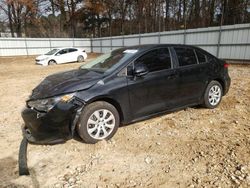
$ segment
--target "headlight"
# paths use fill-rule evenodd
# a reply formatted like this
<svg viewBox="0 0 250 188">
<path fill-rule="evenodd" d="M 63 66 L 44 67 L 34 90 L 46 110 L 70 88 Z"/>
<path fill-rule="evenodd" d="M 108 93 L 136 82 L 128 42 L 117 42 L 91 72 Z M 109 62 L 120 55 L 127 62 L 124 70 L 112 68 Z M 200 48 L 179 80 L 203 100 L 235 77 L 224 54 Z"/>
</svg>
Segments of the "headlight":
<svg viewBox="0 0 250 188">
<path fill-rule="evenodd" d="M 44 99 L 29 101 L 28 100 L 27 105 L 31 108 L 33 108 L 39 111 L 49 112 L 47 111 L 49 111 L 60 101 L 67 103 L 68 102 L 72 99 L 75 93 L 70 93 L 72 94 L 68 94 L 61 96 L 60 96 Z"/>
<path fill-rule="evenodd" d="M 47 57 L 45 58 L 40 60 L 40 61 L 44 61 L 49 59 L 49 57 Z"/>
</svg>

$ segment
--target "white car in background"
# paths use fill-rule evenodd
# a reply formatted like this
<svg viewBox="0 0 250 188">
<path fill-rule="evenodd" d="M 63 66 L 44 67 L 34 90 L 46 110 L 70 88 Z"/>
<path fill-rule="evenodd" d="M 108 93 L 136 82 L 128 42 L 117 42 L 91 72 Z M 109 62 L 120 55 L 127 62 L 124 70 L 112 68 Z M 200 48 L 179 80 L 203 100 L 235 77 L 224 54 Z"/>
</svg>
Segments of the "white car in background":
<svg viewBox="0 0 250 188">
<path fill-rule="evenodd" d="M 86 60 L 87 58 L 87 54 L 85 50 L 83 49 L 75 48 L 71 47 L 73 48 L 57 48 L 53 49 L 47 53 L 43 55 L 41 55 L 36 58 L 36 64 L 39 64 L 44 66 L 51 65 L 66 63 L 73 62 L 82 62 Z"/>
</svg>

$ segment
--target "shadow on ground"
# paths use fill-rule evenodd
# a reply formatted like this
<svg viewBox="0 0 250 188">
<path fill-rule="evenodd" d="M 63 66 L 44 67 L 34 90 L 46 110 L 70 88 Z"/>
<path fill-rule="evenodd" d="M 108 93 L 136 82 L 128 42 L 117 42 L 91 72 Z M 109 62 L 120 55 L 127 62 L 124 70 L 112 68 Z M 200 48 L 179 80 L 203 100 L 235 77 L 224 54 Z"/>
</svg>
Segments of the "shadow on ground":
<svg viewBox="0 0 250 188">
<path fill-rule="evenodd" d="M 17 183 L 16 184 L 16 180 L 19 178 L 27 178 L 27 181 L 30 181 L 31 183 L 29 187 L 39 188 L 40 186 L 38 181 L 36 175 L 35 171 L 32 169 L 30 169 L 30 176 L 19 176 L 18 171 L 18 161 L 14 159 L 11 157 L 5 157 L 7 158 L 0 159 L 0 187 L 9 188 L 21 187 L 25 188 L 28 187 Z"/>
</svg>

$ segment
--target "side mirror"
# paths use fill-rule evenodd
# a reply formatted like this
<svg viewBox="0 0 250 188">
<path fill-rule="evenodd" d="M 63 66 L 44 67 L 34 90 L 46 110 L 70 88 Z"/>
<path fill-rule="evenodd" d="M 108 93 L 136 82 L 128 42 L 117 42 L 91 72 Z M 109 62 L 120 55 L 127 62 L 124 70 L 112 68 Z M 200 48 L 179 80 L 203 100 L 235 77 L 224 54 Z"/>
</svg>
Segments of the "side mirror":
<svg viewBox="0 0 250 188">
<path fill-rule="evenodd" d="M 55 56 L 60 56 L 61 54 L 60 53 L 56 53 Z"/>
<path fill-rule="evenodd" d="M 144 76 L 145 75 L 149 72 L 148 68 L 143 64 L 138 64 L 140 65 L 135 66 L 134 73 L 135 76 L 140 77 Z"/>
</svg>

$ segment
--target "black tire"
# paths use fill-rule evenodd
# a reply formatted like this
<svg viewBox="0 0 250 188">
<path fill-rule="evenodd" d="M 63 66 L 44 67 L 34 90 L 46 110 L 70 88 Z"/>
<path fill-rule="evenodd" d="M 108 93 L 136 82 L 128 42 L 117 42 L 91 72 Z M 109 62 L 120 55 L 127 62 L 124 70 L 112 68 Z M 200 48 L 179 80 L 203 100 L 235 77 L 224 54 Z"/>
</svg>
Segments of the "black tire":
<svg viewBox="0 0 250 188">
<path fill-rule="evenodd" d="M 48 65 L 56 65 L 57 64 L 55 60 L 50 60 L 48 63 Z"/>
<path fill-rule="evenodd" d="M 210 82 L 207 87 L 205 91 L 204 98 L 204 102 L 203 106 L 210 109 L 216 108 L 220 103 L 222 99 L 223 93 L 223 89 L 221 84 L 217 81 L 214 80 Z M 213 102 L 211 102 L 212 98 L 209 93 L 210 91 L 213 87 L 219 87 L 220 90 L 219 89 L 218 92 L 220 91 L 220 95 L 220 96 L 216 102 L 216 103 L 213 104 Z"/>
<path fill-rule="evenodd" d="M 120 123 L 120 119 L 119 114 L 117 110 L 114 106 L 109 103 L 102 101 L 96 101 L 98 102 L 94 102 L 86 106 L 83 110 L 80 116 L 79 122 L 77 126 L 77 131 L 82 140 L 83 140 L 87 143 L 94 144 L 101 140 L 108 140 L 113 137 L 116 132 L 118 128 Z M 114 116 L 111 117 L 115 117 L 112 119 L 116 122 L 113 123 L 114 125 L 112 129 L 111 128 L 109 134 L 107 137 L 100 139 L 93 138 L 93 134 L 92 137 L 88 132 L 89 127 L 88 122 L 91 117 L 93 117 L 93 113 L 99 110 L 100 110 L 99 114 L 100 112 L 101 114 L 102 110 L 106 110 Z M 93 126 L 95 127 L 99 127 L 100 129 L 100 125 L 98 124 L 96 125 Z M 102 130 L 103 134 L 105 133 Z M 107 114 L 107 116 L 111 114 Z M 102 118 L 105 119 L 105 118 L 106 117 Z M 97 120 L 96 120 L 94 121 L 99 121 Z"/>
<path fill-rule="evenodd" d="M 81 55 L 77 57 L 77 62 L 79 62 L 79 63 L 84 61 L 84 57 Z"/>
</svg>

